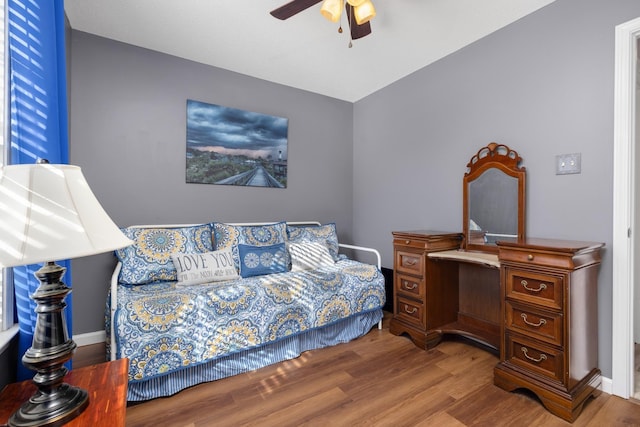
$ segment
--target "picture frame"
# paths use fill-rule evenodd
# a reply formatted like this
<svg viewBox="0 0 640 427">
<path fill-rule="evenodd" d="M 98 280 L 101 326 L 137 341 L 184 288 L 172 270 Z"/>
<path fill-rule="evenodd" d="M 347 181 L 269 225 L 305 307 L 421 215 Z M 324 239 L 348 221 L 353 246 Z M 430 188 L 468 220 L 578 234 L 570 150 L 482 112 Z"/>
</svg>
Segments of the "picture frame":
<svg viewBox="0 0 640 427">
<path fill-rule="evenodd" d="M 286 188 L 288 171 L 287 155 L 288 149 L 288 119 L 276 116 L 192 100 L 187 100 L 186 111 L 187 115 L 186 128 L 186 183 L 278 188 Z"/>
</svg>

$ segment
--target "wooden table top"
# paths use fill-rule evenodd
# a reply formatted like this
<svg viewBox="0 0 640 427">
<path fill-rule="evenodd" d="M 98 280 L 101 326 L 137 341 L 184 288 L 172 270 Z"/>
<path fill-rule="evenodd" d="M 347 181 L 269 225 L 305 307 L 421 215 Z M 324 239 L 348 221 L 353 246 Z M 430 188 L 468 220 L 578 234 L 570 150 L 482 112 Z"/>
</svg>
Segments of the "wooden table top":
<svg viewBox="0 0 640 427">
<path fill-rule="evenodd" d="M 89 405 L 81 414 L 64 426 L 71 427 L 88 427 L 111 427 L 124 426 L 125 422 L 128 370 L 128 359 L 119 359 L 114 361 L 88 366 L 70 371 L 65 378 L 66 383 L 85 389 L 89 395 Z M 2 391 L 0 395 L 0 426 L 6 425 L 10 416 L 38 390 L 30 379 L 22 382 L 9 384 Z"/>
</svg>

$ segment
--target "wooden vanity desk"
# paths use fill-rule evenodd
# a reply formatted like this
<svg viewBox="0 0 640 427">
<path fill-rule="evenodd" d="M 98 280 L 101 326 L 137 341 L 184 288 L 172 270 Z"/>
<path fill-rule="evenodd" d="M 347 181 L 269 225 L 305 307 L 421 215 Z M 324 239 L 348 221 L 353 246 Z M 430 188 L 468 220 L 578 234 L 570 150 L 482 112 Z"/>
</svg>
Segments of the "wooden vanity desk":
<svg viewBox="0 0 640 427">
<path fill-rule="evenodd" d="M 529 238 L 524 235 L 525 211 L 524 206 L 525 172 L 518 154 L 507 146 L 491 143 L 472 157 L 463 180 L 463 233 L 422 230 L 392 232 L 394 253 L 394 310 L 389 329 L 394 335 L 408 335 L 415 345 L 425 350 L 433 348 L 447 335 L 458 335 L 471 339 L 499 355 L 500 359 L 494 370 L 494 384 L 508 391 L 523 388 L 533 391 L 550 412 L 570 422 L 577 418 L 588 398 L 599 393 L 601 381 L 598 359 L 597 280 L 603 243 Z"/>
<path fill-rule="evenodd" d="M 390 332 L 396 335 L 407 334 L 415 345 L 426 350 L 435 347 L 445 335 L 461 335 L 500 353 L 500 361 L 494 370 L 494 383 L 509 392 L 522 387 L 533 391 L 549 411 L 568 421 L 575 421 L 588 397 L 599 394 L 601 376 L 598 367 L 597 278 L 603 243 L 542 239 L 526 239 L 521 242 L 498 242 L 499 255 L 472 253 L 456 250 L 455 245 L 461 238 L 460 233 L 443 233 L 428 231 L 394 232 L 394 314 L 390 323 Z"/>
</svg>

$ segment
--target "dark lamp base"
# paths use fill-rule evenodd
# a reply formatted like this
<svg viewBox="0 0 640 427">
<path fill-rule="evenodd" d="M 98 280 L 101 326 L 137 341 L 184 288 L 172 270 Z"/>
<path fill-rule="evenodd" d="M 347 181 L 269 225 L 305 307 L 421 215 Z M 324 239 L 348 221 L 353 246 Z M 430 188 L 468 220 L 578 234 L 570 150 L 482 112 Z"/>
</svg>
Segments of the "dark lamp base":
<svg viewBox="0 0 640 427">
<path fill-rule="evenodd" d="M 55 426 L 60 426 L 79 415 L 89 404 L 88 394 L 85 390 L 63 383 L 55 392 L 48 394 L 37 392 L 14 413 L 9 420 L 9 426 L 16 427 Z"/>
<path fill-rule="evenodd" d="M 89 404 L 88 394 L 85 390 L 63 383 L 67 370 L 63 364 L 72 358 L 76 345 L 68 336 L 64 310 L 66 306 L 64 299 L 71 290 L 60 280 L 65 272 L 64 268 L 52 262 L 47 262 L 34 274 L 40 282 L 38 289 L 30 296 L 36 303 L 35 311 L 37 315 L 32 345 L 26 352 L 22 359 L 24 366 L 37 372 L 33 379 L 33 383 L 38 389 L 35 394 L 16 411 L 9 419 L 9 427 L 60 426 L 79 415 Z"/>
</svg>

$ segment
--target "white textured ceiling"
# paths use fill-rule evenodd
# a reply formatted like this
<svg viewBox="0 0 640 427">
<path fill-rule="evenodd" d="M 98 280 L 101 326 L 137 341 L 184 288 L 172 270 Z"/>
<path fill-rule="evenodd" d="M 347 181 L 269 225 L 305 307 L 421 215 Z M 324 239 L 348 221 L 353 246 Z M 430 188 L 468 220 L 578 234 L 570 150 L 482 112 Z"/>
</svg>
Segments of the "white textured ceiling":
<svg viewBox="0 0 640 427">
<path fill-rule="evenodd" d="M 285 21 L 271 17 L 270 11 L 288 2 L 284 0 L 65 0 L 65 10 L 73 29 L 119 41 L 339 99 L 354 102 L 548 4 L 555 0 L 373 0 L 378 15 L 371 21 L 372 34 L 353 42 L 353 48 L 348 48 L 349 38 L 346 22 L 343 18 L 345 30 L 341 35 L 337 31 L 338 25 L 325 20 L 320 14 L 318 4 Z"/>
</svg>

